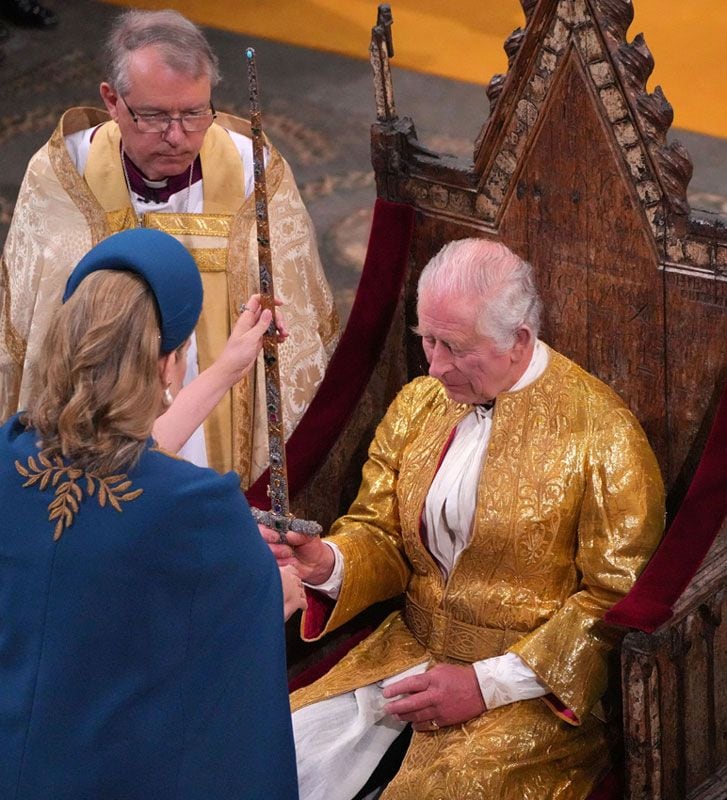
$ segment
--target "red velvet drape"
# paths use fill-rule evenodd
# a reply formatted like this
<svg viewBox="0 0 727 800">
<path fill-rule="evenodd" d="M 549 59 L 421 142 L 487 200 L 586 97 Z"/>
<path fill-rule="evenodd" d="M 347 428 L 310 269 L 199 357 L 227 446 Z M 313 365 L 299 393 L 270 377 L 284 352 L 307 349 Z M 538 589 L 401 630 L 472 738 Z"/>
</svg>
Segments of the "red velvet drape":
<svg viewBox="0 0 727 800">
<path fill-rule="evenodd" d="M 413 226 L 414 210 L 411 206 L 377 199 L 375 206 L 365 262 L 356 296 L 346 328 L 332 357 L 325 376 L 310 406 L 289 439 L 286 448 L 289 495 L 292 499 L 321 464 L 342 431 L 370 378 L 384 345 L 400 295 L 407 264 Z M 246 492 L 250 504 L 266 510 L 270 505 L 267 495 L 270 471 L 266 471 Z"/>
<path fill-rule="evenodd" d="M 702 562 L 727 516 L 727 387 L 725 387 L 703 454 L 685 499 L 656 552 L 628 595 L 606 613 L 605 620 L 612 624 L 652 632 L 671 617 L 673 606 L 687 586 Z"/>
</svg>

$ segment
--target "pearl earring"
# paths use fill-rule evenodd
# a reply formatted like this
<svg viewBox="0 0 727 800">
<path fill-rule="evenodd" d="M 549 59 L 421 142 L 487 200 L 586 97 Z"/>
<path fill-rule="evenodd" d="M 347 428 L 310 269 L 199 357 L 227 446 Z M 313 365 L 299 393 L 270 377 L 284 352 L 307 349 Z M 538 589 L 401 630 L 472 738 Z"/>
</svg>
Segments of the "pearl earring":
<svg viewBox="0 0 727 800">
<path fill-rule="evenodd" d="M 168 408 L 172 405 L 174 398 L 172 394 L 168 385 L 164 390 L 163 397 L 163 402 L 164 406 Z"/>
</svg>

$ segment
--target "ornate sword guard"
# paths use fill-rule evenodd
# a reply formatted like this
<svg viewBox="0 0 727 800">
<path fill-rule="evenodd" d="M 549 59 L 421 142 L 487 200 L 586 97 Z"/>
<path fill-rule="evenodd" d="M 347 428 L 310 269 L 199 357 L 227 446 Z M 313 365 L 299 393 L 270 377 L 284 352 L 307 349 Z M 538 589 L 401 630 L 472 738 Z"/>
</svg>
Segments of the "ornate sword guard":
<svg viewBox="0 0 727 800">
<path fill-rule="evenodd" d="M 257 522 L 266 526 L 274 530 L 278 533 L 280 543 L 287 543 L 285 536 L 288 531 L 303 534 L 312 538 L 321 534 L 322 528 L 320 524 L 314 521 L 301 520 L 290 514 L 286 515 L 282 515 L 276 514 L 272 511 L 263 511 L 252 506 L 251 511 L 254 518 Z"/>
</svg>

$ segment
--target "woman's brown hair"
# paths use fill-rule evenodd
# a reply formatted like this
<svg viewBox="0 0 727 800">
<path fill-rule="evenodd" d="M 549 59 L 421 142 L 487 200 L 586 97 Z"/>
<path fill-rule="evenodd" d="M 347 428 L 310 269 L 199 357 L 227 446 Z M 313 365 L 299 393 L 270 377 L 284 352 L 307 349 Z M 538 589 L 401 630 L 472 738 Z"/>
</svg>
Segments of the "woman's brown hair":
<svg viewBox="0 0 727 800">
<path fill-rule="evenodd" d="M 23 420 L 38 431 L 42 441 L 41 448 L 50 456 L 61 455 L 74 465 L 90 472 L 106 475 L 126 470 L 139 459 L 161 406 L 162 387 L 159 372 L 160 343 L 158 315 L 153 295 L 144 280 L 129 272 L 104 270 L 88 275 L 68 300 L 54 314 L 46 336 L 39 363 L 42 387 L 37 397 L 30 402 Z"/>
</svg>

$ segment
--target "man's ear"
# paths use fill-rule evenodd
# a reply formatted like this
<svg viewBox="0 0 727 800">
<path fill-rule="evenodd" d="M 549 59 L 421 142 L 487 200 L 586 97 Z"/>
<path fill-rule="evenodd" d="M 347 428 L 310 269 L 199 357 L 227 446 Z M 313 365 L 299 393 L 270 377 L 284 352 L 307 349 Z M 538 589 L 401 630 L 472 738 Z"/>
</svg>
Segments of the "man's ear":
<svg viewBox="0 0 727 800">
<path fill-rule="evenodd" d="M 521 360 L 525 355 L 529 354 L 531 348 L 534 343 L 532 333 L 528 327 L 521 327 L 516 331 L 515 340 L 513 347 L 513 355 L 517 361 Z"/>
<path fill-rule="evenodd" d="M 107 82 L 102 82 L 99 89 L 100 95 L 109 114 L 114 121 L 117 121 L 118 115 L 118 111 L 117 107 L 120 100 L 120 97 L 110 84 Z"/>
</svg>

